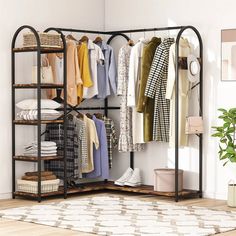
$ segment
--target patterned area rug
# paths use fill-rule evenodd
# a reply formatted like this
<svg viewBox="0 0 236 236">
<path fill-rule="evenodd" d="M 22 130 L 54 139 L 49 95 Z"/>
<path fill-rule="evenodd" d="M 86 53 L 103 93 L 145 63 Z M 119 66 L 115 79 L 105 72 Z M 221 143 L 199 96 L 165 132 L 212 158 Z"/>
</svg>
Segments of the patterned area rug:
<svg viewBox="0 0 236 236">
<path fill-rule="evenodd" d="M 100 235 L 124 236 L 161 235 L 176 236 L 195 235 L 199 236 L 204 235 L 211 235 L 232 230 L 236 228 L 236 212 L 230 211 L 211 210 L 206 208 L 199 207 L 183 206 L 155 201 L 145 201 L 132 199 L 125 197 L 107 196 L 100 196 L 96 197 L 87 197 L 76 200 L 67 201 L 63 201 L 59 203 L 42 204 L 29 207 L 14 208 L 0 211 L 0 216 L 4 218 L 29 222 L 51 226 L 65 228 L 88 233 L 92 233 Z"/>
</svg>

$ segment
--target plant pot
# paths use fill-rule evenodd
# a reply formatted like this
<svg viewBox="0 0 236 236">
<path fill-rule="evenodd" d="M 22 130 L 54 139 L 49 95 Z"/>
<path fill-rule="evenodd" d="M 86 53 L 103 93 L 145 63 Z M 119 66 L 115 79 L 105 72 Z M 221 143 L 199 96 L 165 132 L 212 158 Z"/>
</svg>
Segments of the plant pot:
<svg viewBox="0 0 236 236">
<path fill-rule="evenodd" d="M 230 180 L 228 184 L 228 194 L 227 205 L 230 207 L 236 207 L 236 185 L 234 181 Z"/>
</svg>

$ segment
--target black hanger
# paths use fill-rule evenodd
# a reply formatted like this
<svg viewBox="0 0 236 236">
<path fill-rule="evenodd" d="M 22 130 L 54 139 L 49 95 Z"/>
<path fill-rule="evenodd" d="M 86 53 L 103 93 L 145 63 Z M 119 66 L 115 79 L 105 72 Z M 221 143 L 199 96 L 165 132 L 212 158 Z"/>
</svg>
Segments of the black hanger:
<svg viewBox="0 0 236 236">
<path fill-rule="evenodd" d="M 51 100 L 53 100 L 59 103 L 63 103 L 64 101 L 61 97 L 61 92 L 62 90 L 61 89 L 57 89 L 56 92 L 56 97 Z"/>
</svg>

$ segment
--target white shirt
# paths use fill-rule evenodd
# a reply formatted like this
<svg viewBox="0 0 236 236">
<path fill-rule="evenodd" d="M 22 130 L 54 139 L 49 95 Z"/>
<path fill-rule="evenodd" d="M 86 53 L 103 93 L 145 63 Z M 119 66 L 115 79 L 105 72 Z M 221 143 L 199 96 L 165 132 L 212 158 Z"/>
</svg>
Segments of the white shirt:
<svg viewBox="0 0 236 236">
<path fill-rule="evenodd" d="M 144 143 L 144 136 L 143 113 L 138 113 L 136 110 L 137 99 L 138 99 L 140 88 L 141 64 L 142 55 L 144 46 L 148 44 L 149 40 L 142 38 L 140 38 L 138 43 L 131 49 L 130 60 L 129 73 L 128 84 L 128 88 L 127 105 L 131 107 L 132 107 L 132 120 L 133 134 L 132 132 L 133 139 L 133 143 L 136 144 L 140 143 Z"/>
<path fill-rule="evenodd" d="M 89 58 L 90 66 L 91 78 L 93 82 L 93 86 L 89 87 L 90 88 L 84 87 L 83 88 L 83 98 L 89 99 L 92 98 L 98 94 L 98 90 L 97 71 L 97 64 L 100 63 L 102 64 L 104 59 L 104 56 L 100 47 L 92 42 L 93 41 L 89 39 L 88 42 Z"/>
</svg>

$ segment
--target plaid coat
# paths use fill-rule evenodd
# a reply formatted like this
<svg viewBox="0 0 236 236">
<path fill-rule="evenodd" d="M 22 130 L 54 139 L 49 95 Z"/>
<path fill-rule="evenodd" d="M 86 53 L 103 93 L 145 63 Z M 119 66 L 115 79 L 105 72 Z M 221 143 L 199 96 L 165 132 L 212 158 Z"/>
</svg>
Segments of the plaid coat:
<svg viewBox="0 0 236 236">
<path fill-rule="evenodd" d="M 170 113 L 170 102 L 165 97 L 166 93 L 167 79 L 168 70 L 169 52 L 170 46 L 174 43 L 174 39 L 170 38 L 166 38 L 156 49 L 155 53 L 149 74 L 147 83 L 145 91 L 145 96 L 153 99 L 155 98 L 154 112 L 153 131 L 153 141 L 159 141 L 168 142 L 169 140 Z"/>
<path fill-rule="evenodd" d="M 67 124 L 67 176 L 68 180 L 74 180 L 78 179 L 81 173 L 79 173 L 79 167 L 78 144 L 78 136 L 74 122 L 69 118 L 68 117 Z M 58 156 L 63 156 L 64 146 L 64 128 L 63 124 L 47 124 L 46 129 L 45 140 L 48 141 L 52 141 L 56 142 L 57 146 L 57 150 Z M 44 164 L 45 170 L 52 171 L 58 178 L 63 179 L 64 179 L 64 161 L 62 160 L 52 160 L 48 161 L 45 161 Z"/>
</svg>

